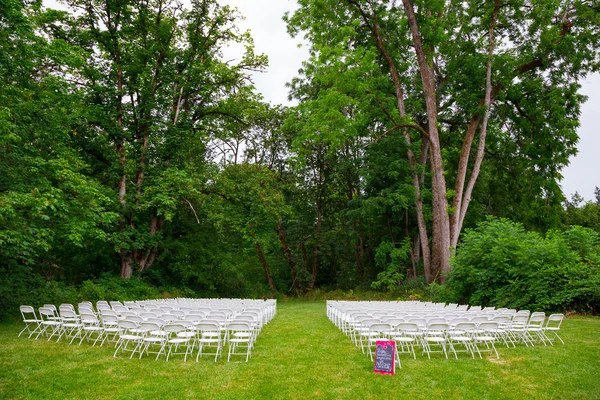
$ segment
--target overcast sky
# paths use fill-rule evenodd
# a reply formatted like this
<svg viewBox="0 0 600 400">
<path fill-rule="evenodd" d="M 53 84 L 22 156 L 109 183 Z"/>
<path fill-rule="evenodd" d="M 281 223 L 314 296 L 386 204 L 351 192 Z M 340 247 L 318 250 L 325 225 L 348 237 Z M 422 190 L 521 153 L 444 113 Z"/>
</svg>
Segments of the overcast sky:
<svg viewBox="0 0 600 400">
<path fill-rule="evenodd" d="M 257 88 L 263 95 L 266 101 L 276 104 L 289 104 L 287 98 L 288 90 L 285 84 L 295 76 L 303 60 L 307 58 L 307 46 L 298 48 L 299 38 L 293 40 L 288 34 L 282 18 L 285 12 L 294 10 L 297 6 L 296 0 L 219 0 L 223 4 L 228 4 L 239 9 L 240 13 L 246 17 L 239 28 L 251 30 L 255 43 L 255 53 L 263 53 L 269 56 L 269 65 L 267 73 L 255 74 L 254 81 Z M 592 200 L 595 186 L 600 186 L 600 154 L 596 154 L 600 149 L 600 135 L 596 135 L 600 129 L 600 74 L 595 74 L 582 82 L 582 92 L 590 98 L 583 106 L 579 131 L 580 141 L 578 145 L 579 154 L 571 159 L 571 164 L 563 172 L 564 177 L 562 185 L 565 194 L 568 198 L 576 191 L 587 200 Z M 50 7 L 56 7 L 56 0 L 45 0 L 45 4 Z M 231 54 L 235 54 L 237 49 L 231 49 Z"/>
</svg>

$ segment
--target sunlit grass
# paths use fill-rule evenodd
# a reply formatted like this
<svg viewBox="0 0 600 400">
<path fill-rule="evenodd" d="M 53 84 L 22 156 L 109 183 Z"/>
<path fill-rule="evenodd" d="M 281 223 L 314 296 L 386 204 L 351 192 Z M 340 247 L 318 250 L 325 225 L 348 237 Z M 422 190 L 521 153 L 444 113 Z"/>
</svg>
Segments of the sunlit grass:
<svg viewBox="0 0 600 400">
<path fill-rule="evenodd" d="M 249 362 L 226 362 L 226 357 L 215 364 L 210 358 L 184 363 L 181 356 L 167 362 L 146 357 L 139 360 L 121 356 L 113 359 L 113 347 L 92 347 L 84 342 L 81 346 L 16 337 L 20 329 L 20 324 L 0 326 L 0 398 L 13 399 L 177 399 L 181 398 L 212 399 L 404 399 L 465 399 L 600 399 L 600 318 L 574 317 L 564 321 L 561 334 L 567 345 L 508 348 L 499 346 L 500 360 L 466 358 L 462 353 L 457 360 L 434 357 L 430 361 L 418 354 L 416 360 L 402 357 L 402 367 L 395 376 L 381 376 L 373 373 L 373 363 L 364 355 L 325 317 L 325 303 L 292 303 L 279 304 L 277 317 L 263 329 Z"/>
</svg>

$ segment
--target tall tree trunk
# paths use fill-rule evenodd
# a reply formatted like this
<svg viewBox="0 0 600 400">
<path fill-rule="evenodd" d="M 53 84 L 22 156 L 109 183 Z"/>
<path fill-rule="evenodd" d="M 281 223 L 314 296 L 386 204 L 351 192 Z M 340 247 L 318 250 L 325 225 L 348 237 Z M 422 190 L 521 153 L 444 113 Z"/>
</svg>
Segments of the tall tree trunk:
<svg viewBox="0 0 600 400">
<path fill-rule="evenodd" d="M 276 223 L 278 234 L 282 247 L 284 254 L 289 265 L 291 274 L 292 282 L 292 286 L 298 298 L 300 294 L 299 291 L 296 268 L 294 260 L 289 247 L 286 240 L 286 236 L 280 220 Z"/>
<path fill-rule="evenodd" d="M 424 271 L 427 282 L 431 283 L 431 263 L 428 233 L 424 216 L 421 189 L 423 182 L 419 178 L 417 170 L 418 166 L 413 152 L 411 148 L 412 142 L 408 129 L 404 128 L 403 132 L 407 145 L 407 156 L 412 169 L 412 181 L 415 192 L 415 203 L 417 215 L 417 220 L 419 232 L 419 237 L 423 255 Z M 373 14 L 371 30 L 375 37 L 378 48 L 387 62 L 395 89 L 396 105 L 401 118 L 406 119 L 407 116 L 404 101 L 404 93 L 397 68 L 395 62 L 384 43 L 380 30 L 376 14 Z M 427 160 L 427 155 L 429 147 L 429 142 L 423 138 L 423 142 L 419 164 L 424 165 Z M 369 18 L 356 2 L 355 4 L 361 12 L 366 23 L 370 24 Z M 393 121 L 397 127 L 402 125 Z"/>
<path fill-rule="evenodd" d="M 490 23 L 489 34 L 488 59 L 486 67 L 486 83 L 485 96 L 483 104 L 485 109 L 481 124 L 478 148 L 470 178 L 464 193 L 464 197 L 459 200 L 460 207 L 455 208 L 455 226 L 453 230 L 452 243 L 453 249 L 457 245 L 458 239 L 471 198 L 472 192 L 480 171 L 481 166 L 485 153 L 485 147 L 490 109 L 493 101 L 492 94 L 492 74 L 493 54 L 495 46 L 495 28 L 500 7 L 500 0 L 495 0 L 494 5 L 494 9 Z"/>
<path fill-rule="evenodd" d="M 408 0 L 402 0 L 404 5 L 419 67 L 423 88 L 427 113 L 428 133 L 430 144 L 430 157 L 432 172 L 433 212 L 432 235 L 432 265 L 440 282 L 443 283 L 451 268 L 450 263 L 450 230 L 446 194 L 446 185 L 443 173 L 443 162 L 437 124 L 437 108 L 436 83 L 431 60 L 427 60 L 427 55 L 424 49 L 412 1 Z"/>
<path fill-rule="evenodd" d="M 277 293 L 277 289 L 271 275 L 269 266 L 265 257 L 262 249 L 258 241 L 259 240 L 255 240 L 255 246 L 260 260 L 266 275 L 268 282 L 269 285 L 273 294 Z"/>
<path fill-rule="evenodd" d="M 130 279 L 132 275 L 133 270 L 132 265 L 133 256 L 131 252 L 128 252 L 124 250 L 120 251 L 121 266 L 120 277 L 123 279 Z"/>
</svg>

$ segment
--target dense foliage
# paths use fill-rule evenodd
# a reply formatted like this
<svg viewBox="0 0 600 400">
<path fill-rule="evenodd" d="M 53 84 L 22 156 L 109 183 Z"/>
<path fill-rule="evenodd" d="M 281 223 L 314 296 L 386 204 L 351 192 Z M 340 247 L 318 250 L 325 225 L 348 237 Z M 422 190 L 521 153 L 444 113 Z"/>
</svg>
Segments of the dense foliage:
<svg viewBox="0 0 600 400">
<path fill-rule="evenodd" d="M 522 225 L 503 219 L 489 219 L 478 224 L 476 229 L 468 230 L 465 234 L 453 262 L 454 268 L 447 285 L 450 293 L 455 296 L 453 300 L 465 303 L 514 308 L 529 308 L 550 311 L 572 310 L 587 312 L 600 311 L 600 241 L 598 232 L 583 227 L 575 226 L 563 231 L 549 231 L 544 238 L 538 233 L 525 230 Z"/>
<path fill-rule="evenodd" d="M 288 108 L 265 103 L 252 84 L 251 74 L 267 68 L 267 57 L 255 53 L 250 33 L 238 30 L 239 13 L 215 0 L 193 0 L 187 8 L 172 0 L 77 0 L 65 2 L 66 11 L 46 9 L 39 0 L 0 0 L 0 300 L 5 306 L 0 319 L 15 312 L 17 304 L 180 295 L 242 297 L 355 295 L 372 289 L 387 297 L 450 299 L 500 305 L 597 310 L 597 237 L 575 224 L 600 232 L 599 201 L 586 203 L 576 196 L 566 203 L 559 186 L 560 172 L 576 149 L 578 118 L 584 97 L 579 94 L 579 79 L 598 69 L 599 9 L 589 1 L 491 2 L 356 1 L 302 0 L 296 12 L 286 17 L 291 34 L 307 34 L 311 56 L 289 88 L 300 104 Z M 428 63 L 419 62 L 413 28 L 418 28 L 438 86 L 431 92 Z M 475 232 L 504 239 L 517 249 L 474 246 Z M 459 241 L 463 226 L 472 228 L 488 216 L 511 217 L 522 225 L 488 221 Z M 234 43 L 246 49 L 237 60 L 224 57 L 224 49 Z M 493 264 L 479 258 L 494 252 L 504 255 Z M 430 284 L 450 278 L 450 286 Z M 448 262 L 457 242 L 455 264 Z M 485 276 L 491 289 L 480 286 Z"/>
</svg>

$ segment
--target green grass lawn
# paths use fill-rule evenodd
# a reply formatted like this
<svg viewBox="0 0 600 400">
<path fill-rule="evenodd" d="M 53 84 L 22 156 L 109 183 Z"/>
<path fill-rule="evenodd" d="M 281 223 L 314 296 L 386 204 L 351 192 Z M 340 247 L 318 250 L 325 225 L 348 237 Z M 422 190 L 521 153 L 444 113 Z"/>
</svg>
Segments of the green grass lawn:
<svg viewBox="0 0 600 400">
<path fill-rule="evenodd" d="M 112 346 L 93 347 L 85 343 L 79 346 L 62 342 L 16 338 L 22 324 L 0 326 L 0 399 L 10 399 L 218 399 L 433 399 L 600 399 L 600 318 L 576 317 L 565 320 L 561 333 L 566 345 L 507 348 L 499 346 L 500 360 L 472 359 L 463 354 L 456 360 L 437 355 L 430 360 L 418 354 L 416 360 L 402 356 L 402 369 L 398 369 L 394 377 L 373 374 L 373 363 L 325 317 L 325 303 L 279 303 L 277 317 L 263 329 L 249 362 L 226 362 L 226 357 L 214 364 L 210 357 L 185 363 L 180 355 L 166 362 L 147 357 L 131 360 L 124 354 L 115 359 Z"/>
</svg>

